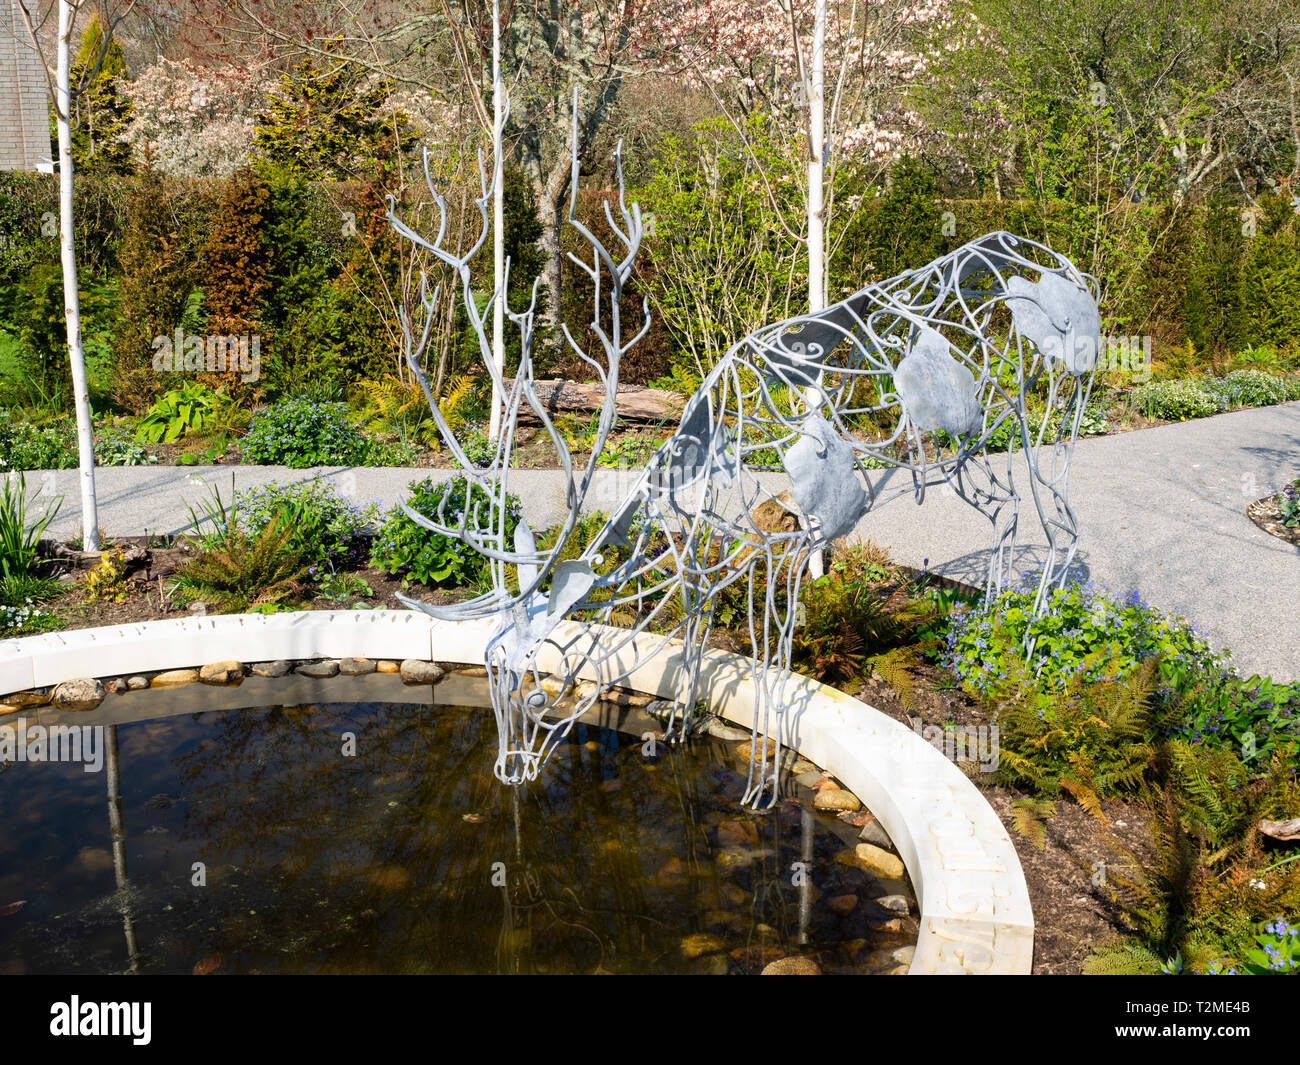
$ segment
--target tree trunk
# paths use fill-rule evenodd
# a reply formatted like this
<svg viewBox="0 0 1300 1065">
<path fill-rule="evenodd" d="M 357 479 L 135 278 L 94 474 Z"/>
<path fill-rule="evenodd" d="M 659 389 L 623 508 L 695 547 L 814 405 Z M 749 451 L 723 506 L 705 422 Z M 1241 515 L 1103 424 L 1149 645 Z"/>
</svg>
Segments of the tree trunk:
<svg viewBox="0 0 1300 1065">
<path fill-rule="evenodd" d="M 504 212 L 503 208 L 504 158 L 502 143 L 504 120 L 504 90 L 501 71 L 501 52 L 499 0 L 493 0 L 493 51 L 492 60 L 493 82 L 493 159 L 494 175 L 493 198 L 493 272 L 494 290 L 492 356 L 498 379 L 504 375 L 504 306 L 506 298 L 504 276 Z M 494 384 L 489 423 L 489 441 L 495 445 L 500 435 L 504 401 Z"/>
<path fill-rule="evenodd" d="M 60 221 L 61 262 L 64 285 L 67 344 L 76 413 L 83 529 L 83 550 L 98 551 L 99 541 L 95 489 L 93 435 L 88 389 L 82 345 L 73 210 L 73 172 L 70 125 L 71 105 L 70 78 L 70 50 L 75 10 L 69 0 L 60 0 L 55 105 L 59 152 Z"/>
<path fill-rule="evenodd" d="M 557 357 L 564 344 L 561 329 L 563 318 L 562 304 L 563 258 L 561 243 L 571 161 L 567 156 L 560 156 L 542 181 L 540 160 L 537 160 L 534 182 L 538 218 L 543 230 L 537 245 L 545 257 L 542 278 L 544 305 L 541 321 L 544 327 L 544 342 Z"/>
</svg>

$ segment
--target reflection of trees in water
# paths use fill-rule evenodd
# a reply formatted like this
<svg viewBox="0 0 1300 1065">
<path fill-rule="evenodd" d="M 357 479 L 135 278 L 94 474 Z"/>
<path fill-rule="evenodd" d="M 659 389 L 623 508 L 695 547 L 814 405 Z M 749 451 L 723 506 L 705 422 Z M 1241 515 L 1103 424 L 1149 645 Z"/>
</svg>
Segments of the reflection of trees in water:
<svg viewBox="0 0 1300 1065">
<path fill-rule="evenodd" d="M 727 808 L 744 785 L 740 776 L 672 751 L 648 768 L 636 741 L 580 726 L 542 780 L 517 793 L 500 787 L 490 772 L 495 744 L 494 719 L 480 710 L 362 704 L 269 709 L 220 715 L 212 735 L 176 759 L 187 799 L 184 835 L 202 843 L 197 859 L 239 868 L 244 902 L 262 896 L 246 963 L 288 942 L 295 945 L 288 967 L 308 966 L 313 955 L 324 967 L 459 970 L 496 958 L 504 971 L 643 967 L 662 955 L 676 963 L 686 915 L 719 904 L 712 850 L 701 812 Z M 343 732 L 356 733 L 356 757 L 341 755 Z M 505 864 L 506 889 L 491 883 L 496 861 Z M 721 785 L 735 796 L 719 797 Z"/>
<path fill-rule="evenodd" d="M 108 726 L 104 729 L 105 761 L 109 825 L 116 889 L 116 900 L 122 916 L 128 963 L 127 972 L 135 974 L 140 971 L 140 954 L 128 876 L 126 848 L 127 839 L 122 809 L 121 776 L 117 726 Z"/>
</svg>

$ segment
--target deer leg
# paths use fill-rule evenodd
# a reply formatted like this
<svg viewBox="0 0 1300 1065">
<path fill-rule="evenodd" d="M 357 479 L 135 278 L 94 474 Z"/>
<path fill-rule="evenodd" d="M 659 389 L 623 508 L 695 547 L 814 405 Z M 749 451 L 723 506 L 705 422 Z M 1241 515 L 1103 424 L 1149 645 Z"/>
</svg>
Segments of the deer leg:
<svg viewBox="0 0 1300 1065">
<path fill-rule="evenodd" d="M 686 740 L 690 736 L 695 718 L 695 708 L 698 696 L 700 669 L 713 621 L 714 603 L 712 596 L 706 598 L 694 589 L 688 597 L 686 620 L 683 627 L 682 666 L 677 686 L 676 705 L 664 734 L 670 742 Z"/>
<path fill-rule="evenodd" d="M 1048 543 L 1048 549 L 1034 604 L 1035 616 L 1042 612 L 1052 591 L 1064 584 L 1077 551 L 1078 537 L 1078 522 L 1068 499 L 1068 478 L 1069 466 L 1082 418 L 1087 392 L 1077 381 L 1062 404 L 1062 417 L 1068 421 L 1059 431 L 1050 453 L 1050 467 L 1045 472 L 1035 453 L 1028 456 L 1035 503 Z"/>
<path fill-rule="evenodd" d="M 1014 572 L 1019 509 L 1019 499 L 1012 479 L 1010 455 L 1008 451 L 1005 470 L 999 474 L 987 455 L 972 456 L 955 472 L 954 489 L 959 496 L 987 518 L 993 526 L 994 534 L 985 584 L 986 604 L 991 604 L 1006 587 L 1008 577 Z"/>
<path fill-rule="evenodd" d="M 1078 539 L 1078 526 L 1076 517 L 1068 502 L 1068 482 L 1063 472 L 1051 480 L 1043 477 L 1035 467 L 1033 471 L 1034 497 L 1040 520 L 1048 542 L 1048 549 L 1034 604 L 1034 615 L 1041 613 L 1054 589 L 1064 584 L 1077 549 Z"/>
<path fill-rule="evenodd" d="M 786 699 L 799 588 L 803 575 L 809 568 L 809 538 L 802 538 L 794 547 L 788 547 L 775 561 L 770 554 L 762 563 L 765 577 L 763 592 L 764 618 L 761 653 L 756 639 L 754 648 L 756 705 L 752 732 L 750 767 L 743 802 L 757 810 L 773 808 L 778 800 Z M 751 632 L 756 595 L 753 578 L 757 565 L 750 575 Z M 776 590 L 782 586 L 786 593 L 785 610 L 776 601 Z"/>
</svg>

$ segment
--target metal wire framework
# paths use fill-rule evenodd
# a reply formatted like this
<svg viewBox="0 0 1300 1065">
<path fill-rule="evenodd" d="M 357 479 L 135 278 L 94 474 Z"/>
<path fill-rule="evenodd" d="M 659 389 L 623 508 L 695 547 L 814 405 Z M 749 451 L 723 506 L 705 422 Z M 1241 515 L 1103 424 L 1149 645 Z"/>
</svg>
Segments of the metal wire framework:
<svg viewBox="0 0 1300 1065">
<path fill-rule="evenodd" d="M 446 250 L 447 206 L 424 166 L 439 218 L 436 238 L 427 240 L 388 210 L 395 232 L 455 271 L 488 374 L 505 400 L 503 431 L 488 465 L 475 468 L 440 412 L 422 367 L 437 298 L 421 275 L 422 326 L 402 318 L 408 364 L 425 394 L 441 436 L 476 490 L 459 512 L 405 513 L 423 529 L 461 539 L 487 561 L 492 591 L 456 605 L 436 606 L 401 597 L 406 605 L 443 619 L 496 618 L 500 622 L 484 654 L 500 737 L 495 775 L 512 786 L 537 777 L 554 749 L 605 687 L 619 684 L 675 637 L 683 640 L 676 705 L 665 726 L 671 741 L 691 735 L 701 662 L 721 595 L 744 591 L 759 699 L 745 802 L 758 809 L 776 800 L 797 602 L 811 554 L 851 531 L 863 513 L 901 494 L 922 502 L 929 487 L 946 484 L 989 519 L 995 531 L 986 589 L 996 596 L 1013 569 L 1021 497 L 1012 478 L 1013 452 L 1024 454 L 1033 501 L 1049 542 L 1034 609 L 1063 581 L 1077 547 L 1078 525 L 1068 501 L 1068 468 L 1095 373 L 1100 327 L 1094 280 L 1041 244 L 1003 232 L 990 233 L 920 268 L 870 286 L 826 310 L 772 324 L 741 340 L 718 362 L 686 405 L 677 431 L 655 453 L 624 500 L 577 558 L 563 559 L 613 422 L 620 361 L 650 325 L 648 300 L 630 329 L 622 320 L 623 296 L 645 229 L 638 204 L 626 202 L 619 153 L 617 218 L 606 200 L 605 218 L 618 246 L 611 252 L 575 215 L 579 172 L 575 123 L 568 224 L 590 248 L 591 258 L 568 257 L 590 280 L 596 311 L 587 329 L 596 357 L 563 325 L 565 343 L 591 370 L 605 392 L 591 458 L 579 469 L 533 386 L 531 351 L 537 287 L 526 309 L 505 308 L 520 337 L 522 358 L 512 381 L 497 373 L 486 328 L 493 306 L 477 307 L 468 264 L 487 238 L 490 183 L 480 165 L 481 235 L 462 255 Z M 519 416 L 526 408 L 542 426 L 565 477 L 567 514 L 557 537 L 542 551 L 522 519 L 507 544 L 508 484 Z M 760 530 L 754 508 L 773 498 L 754 468 L 776 463 L 789 472 L 798 528 L 784 533 Z M 869 470 L 884 466 L 908 472 L 902 488 L 875 487 Z M 600 686 L 574 698 L 571 685 L 582 667 L 594 668 Z M 558 686 L 537 666 L 543 650 L 559 653 Z M 1013 444 L 1000 455 L 989 454 L 989 438 L 1010 428 Z M 1029 395 L 1036 390 L 1042 406 L 1032 418 Z"/>
</svg>

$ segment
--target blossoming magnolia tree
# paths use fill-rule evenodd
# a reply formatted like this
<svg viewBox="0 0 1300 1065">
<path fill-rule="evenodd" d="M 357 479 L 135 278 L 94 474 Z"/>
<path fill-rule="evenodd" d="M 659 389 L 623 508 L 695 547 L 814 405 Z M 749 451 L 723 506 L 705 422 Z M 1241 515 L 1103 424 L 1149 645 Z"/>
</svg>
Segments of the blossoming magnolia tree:
<svg viewBox="0 0 1300 1065">
<path fill-rule="evenodd" d="M 788 235 L 810 247 L 809 310 L 819 310 L 825 303 L 826 265 L 837 243 L 830 237 L 837 169 L 855 167 L 873 177 L 904 152 L 918 147 L 929 135 L 920 114 L 911 106 L 910 93 L 929 76 L 934 58 L 975 32 L 974 17 L 956 0 L 768 0 L 756 5 L 737 0 L 671 0 L 658 8 L 641 40 L 641 47 L 656 59 L 660 68 L 708 91 L 743 139 L 749 117 L 764 115 L 783 142 L 806 159 L 803 220 L 780 219 Z"/>
<path fill-rule="evenodd" d="M 227 176 L 248 161 L 255 127 L 254 117 L 272 82 L 246 67 L 201 67 L 188 57 L 173 61 L 164 57 L 141 72 L 127 87 L 133 104 L 133 119 L 126 138 L 139 155 L 150 149 L 158 170 L 170 176 Z"/>
</svg>

